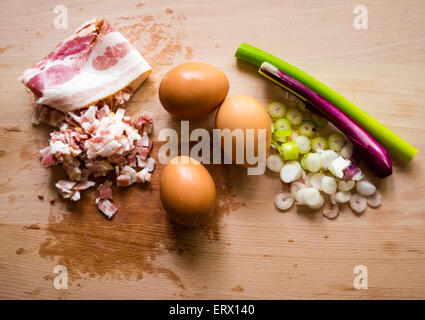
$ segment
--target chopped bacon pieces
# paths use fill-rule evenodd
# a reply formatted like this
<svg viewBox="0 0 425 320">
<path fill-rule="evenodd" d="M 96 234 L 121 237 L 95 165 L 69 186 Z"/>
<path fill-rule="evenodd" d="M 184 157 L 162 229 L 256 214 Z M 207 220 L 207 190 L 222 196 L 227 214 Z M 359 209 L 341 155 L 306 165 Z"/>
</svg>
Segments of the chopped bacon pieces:
<svg viewBox="0 0 425 320">
<path fill-rule="evenodd" d="M 149 115 L 145 112 L 143 112 L 142 115 L 140 115 L 138 119 L 135 123 L 136 128 L 141 131 L 143 131 L 142 130 L 148 134 L 151 133 L 153 121 L 150 115 Z"/>
<path fill-rule="evenodd" d="M 104 184 L 100 184 L 98 188 L 99 193 L 99 197 L 103 199 L 113 199 L 113 197 L 111 185 L 112 185 L 111 181 L 107 180 Z"/>
<path fill-rule="evenodd" d="M 86 181 L 77 183 L 76 181 L 63 180 L 60 180 L 54 185 L 59 189 L 59 193 L 66 199 L 71 199 L 72 201 L 76 201 L 80 200 L 81 196 L 79 191 L 85 190 L 95 185 L 95 182 L 91 181 Z"/>
<path fill-rule="evenodd" d="M 76 184 L 73 188 L 73 190 L 75 190 L 80 191 L 85 190 L 93 186 L 95 186 L 95 182 L 93 181 L 83 181 L 85 182 L 80 182 Z"/>
<path fill-rule="evenodd" d="M 100 184 L 98 188 L 99 194 L 99 195 L 96 199 L 96 204 L 98 205 L 98 209 L 103 213 L 110 219 L 118 210 L 116 206 L 110 201 L 113 197 L 112 194 L 112 190 L 111 188 L 112 182 L 108 180 L 103 184 Z"/>
<path fill-rule="evenodd" d="M 118 211 L 118 209 L 112 202 L 107 199 L 96 198 L 96 202 L 100 211 L 106 215 L 110 220 L 114 214 Z"/>
<path fill-rule="evenodd" d="M 47 154 L 42 160 L 42 166 L 46 168 L 55 165 L 57 163 L 55 158 L 53 154 Z"/>
<path fill-rule="evenodd" d="M 124 109 L 118 109 L 114 114 L 107 105 L 103 105 L 100 109 L 96 106 L 91 106 L 85 109 L 74 112 L 68 112 L 68 120 L 64 117 L 62 122 L 57 124 L 58 130 L 53 131 L 48 146 L 40 151 L 43 166 L 47 167 L 58 164 L 62 164 L 68 176 L 68 180 L 59 180 L 56 184 L 60 194 L 66 199 L 77 201 L 82 197 L 80 192 L 94 186 L 95 182 L 89 180 L 90 176 L 97 177 L 105 176 L 111 173 L 115 173 L 117 186 L 122 187 L 130 186 L 135 183 L 145 183 L 150 181 L 155 162 L 149 155 L 153 144 L 145 130 L 147 124 L 152 123 L 152 118 L 144 112 L 140 118 L 144 121 L 139 131 L 136 125 L 126 117 Z M 99 200 L 112 200 L 112 182 L 108 181 L 99 186 Z M 99 209 L 107 215 L 115 213 L 117 209 L 111 202 L 97 201 Z"/>
<path fill-rule="evenodd" d="M 131 185 L 131 178 L 130 176 L 125 174 L 122 174 L 117 177 L 117 185 L 120 187 L 126 187 Z"/>
</svg>

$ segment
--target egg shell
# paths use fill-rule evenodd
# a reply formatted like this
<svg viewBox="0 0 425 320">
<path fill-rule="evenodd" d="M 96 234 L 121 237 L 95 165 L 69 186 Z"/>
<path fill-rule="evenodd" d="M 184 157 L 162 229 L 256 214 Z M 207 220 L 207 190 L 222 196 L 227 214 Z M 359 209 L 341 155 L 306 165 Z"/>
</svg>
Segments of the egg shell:
<svg viewBox="0 0 425 320">
<path fill-rule="evenodd" d="M 229 82 L 227 77 L 221 70 L 216 67 L 206 63 L 196 62 L 189 62 L 177 66 L 172 69 L 165 75 L 160 84 L 159 91 L 159 98 L 162 105 L 166 110 L 176 118 L 182 120 L 197 120 L 207 115 L 216 109 L 223 101 L 226 97 L 229 90 Z"/>
<path fill-rule="evenodd" d="M 165 167 L 162 174 L 160 185 L 160 194 L 162 203 L 167 212 L 172 220 L 180 224 L 188 226 L 198 226 L 207 222 L 213 214 L 215 208 L 216 196 L 216 190 L 214 182 L 211 176 L 204 166 L 195 159 L 185 156 L 180 156 L 172 159 Z"/>
<path fill-rule="evenodd" d="M 243 130 L 244 134 L 244 146 L 246 146 L 246 129 L 255 129 L 254 138 L 254 152 L 256 156 L 258 152 L 258 129 L 264 129 L 267 131 L 266 136 L 266 154 L 269 149 L 271 141 L 271 120 L 264 106 L 254 97 L 247 95 L 235 95 L 225 100 L 218 110 L 216 117 L 216 128 L 223 130 L 227 128 L 232 131 L 239 128 Z M 232 139 L 232 159 L 233 163 L 236 163 L 236 139 Z M 247 163 L 246 156 L 246 151 L 244 148 L 244 163 L 240 164 L 245 167 L 254 166 L 257 164 L 250 165 Z M 222 149 L 224 146 L 224 139 L 222 139 Z"/>
</svg>

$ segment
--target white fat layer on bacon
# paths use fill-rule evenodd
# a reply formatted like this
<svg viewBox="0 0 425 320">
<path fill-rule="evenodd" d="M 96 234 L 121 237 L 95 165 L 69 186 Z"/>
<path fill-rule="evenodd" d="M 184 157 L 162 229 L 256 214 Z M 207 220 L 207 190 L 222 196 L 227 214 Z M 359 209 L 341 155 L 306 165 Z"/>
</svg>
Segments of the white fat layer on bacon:
<svg viewBox="0 0 425 320">
<path fill-rule="evenodd" d="M 113 31 L 106 34 L 101 33 L 97 36 L 97 40 L 90 55 L 88 60 L 76 76 L 62 84 L 42 90 L 43 95 L 36 100 L 36 104 L 43 104 L 64 112 L 73 111 L 97 102 L 110 96 L 130 85 L 133 91 L 145 80 L 152 70 L 150 66 L 137 50 L 133 48 L 125 37 L 117 31 Z M 120 43 L 125 43 L 130 47 L 130 51 L 113 66 L 105 70 L 97 70 L 93 68 L 93 61 L 98 57 L 103 55 L 108 47 L 113 47 Z M 55 65 L 64 65 L 71 66 L 77 61 L 70 56 L 62 60 L 48 60 L 45 70 Z M 38 68 L 32 68 L 25 71 L 22 77 L 23 82 L 26 83 L 41 70 Z M 93 24 L 79 32 L 78 36 L 88 34 L 95 31 L 94 22 Z M 76 37 L 74 35 L 69 38 Z"/>
</svg>

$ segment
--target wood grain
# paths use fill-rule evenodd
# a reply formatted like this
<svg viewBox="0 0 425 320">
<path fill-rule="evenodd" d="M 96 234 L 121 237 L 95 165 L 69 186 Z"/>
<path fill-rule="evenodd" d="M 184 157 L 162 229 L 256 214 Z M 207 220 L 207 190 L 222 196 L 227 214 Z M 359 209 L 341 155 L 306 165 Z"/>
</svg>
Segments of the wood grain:
<svg viewBox="0 0 425 320">
<path fill-rule="evenodd" d="M 53 29 L 55 1 L 2 1 L 0 5 L 0 90 L 3 113 L 0 122 L 0 298 L 13 299 L 137 298 L 266 299 L 324 298 L 329 299 L 425 299 L 425 177 L 424 173 L 425 67 L 425 31 L 423 27 L 424 1 L 375 1 L 367 5 L 369 17 L 369 29 L 360 31 L 353 28 L 355 1 L 304 1 L 296 5 L 291 1 L 128 1 L 94 1 L 61 1 L 68 8 L 69 30 Z M 252 95 L 264 102 L 285 98 L 284 92 L 258 76 L 255 69 L 234 59 L 233 54 L 240 42 L 245 41 L 276 54 L 313 75 L 361 107 L 420 150 L 416 158 L 407 166 L 396 162 L 393 176 L 378 183 L 384 199 L 383 206 L 357 217 L 346 208 L 335 221 L 326 220 L 321 214 L 294 209 L 281 214 L 274 208 L 273 197 L 282 187 L 277 175 L 247 176 L 242 169 L 231 166 L 215 166 L 209 168 L 219 188 L 217 219 L 209 226 L 193 230 L 180 227 L 169 222 L 159 202 L 158 188 L 161 166 L 156 169 L 152 183 L 146 187 L 133 187 L 118 196 L 120 211 L 114 220 L 106 221 L 93 206 L 94 194 L 89 192 L 77 206 L 59 200 L 52 206 L 48 200 L 50 196 L 57 196 L 52 183 L 63 174 L 60 170 L 43 170 L 38 160 L 38 150 L 46 144 L 49 128 L 31 126 L 31 99 L 17 79 L 24 69 L 40 59 L 76 27 L 92 17 L 105 17 L 119 28 L 154 66 L 154 73 L 133 98 L 128 108 L 131 115 L 145 109 L 153 115 L 155 123 L 155 139 L 161 128 L 178 126 L 160 106 L 157 96 L 158 81 L 170 67 L 187 60 L 205 61 L 221 68 L 230 78 L 230 95 L 244 93 Z M 69 290 L 56 290 L 53 286 L 53 269 L 58 263 L 67 266 L 70 276 Z M 355 265 L 367 265 L 369 278 L 368 290 L 356 290 L 353 286 Z M 212 117 L 191 125 L 212 128 Z M 39 190 L 46 194 L 44 202 L 36 197 Z"/>
</svg>

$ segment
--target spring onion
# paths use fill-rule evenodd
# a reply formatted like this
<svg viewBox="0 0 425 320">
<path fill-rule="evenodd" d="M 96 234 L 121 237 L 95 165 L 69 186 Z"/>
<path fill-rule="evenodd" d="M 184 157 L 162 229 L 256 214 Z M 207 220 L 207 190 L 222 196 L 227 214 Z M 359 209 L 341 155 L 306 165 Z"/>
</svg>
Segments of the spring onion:
<svg viewBox="0 0 425 320">
<path fill-rule="evenodd" d="M 318 114 L 313 113 L 311 117 L 312 119 L 313 124 L 319 129 L 325 127 L 327 125 L 328 121 L 325 119 L 317 115 Z"/>
<path fill-rule="evenodd" d="M 273 155 L 268 156 L 266 160 L 266 167 L 270 170 L 274 172 L 280 172 L 280 171 L 282 168 L 284 163 L 280 155 L 276 154 L 271 154 Z"/>
<path fill-rule="evenodd" d="M 250 63 L 259 67 L 265 62 L 269 62 L 303 85 L 319 95 L 328 101 L 344 113 L 355 122 L 359 124 L 380 142 L 390 151 L 395 155 L 405 161 L 409 161 L 413 159 L 418 150 L 403 140 L 390 130 L 353 104 L 340 95 L 301 70 L 278 58 L 268 53 L 242 42 L 235 54 L 236 58 Z M 392 172 L 384 171 L 388 176 Z M 349 136 L 343 132 L 347 137 L 351 140 Z M 382 176 L 382 172 L 378 173 Z"/>
<path fill-rule="evenodd" d="M 310 179 L 310 183 L 312 187 L 320 191 L 322 191 L 322 184 L 321 186 L 322 179 L 326 176 L 322 173 L 315 173 L 311 175 Z"/>
<path fill-rule="evenodd" d="M 260 69 L 260 73 L 282 86 L 296 92 L 305 99 L 309 100 L 308 107 L 333 123 L 354 145 L 355 152 L 366 164 L 377 177 L 384 178 L 392 174 L 392 164 L 388 154 L 384 148 L 376 142 L 376 140 L 364 130 L 355 122 L 342 111 L 315 92 L 269 63 L 265 62 Z"/>
<path fill-rule="evenodd" d="M 300 164 L 296 161 L 287 161 L 281 170 L 280 175 L 281 180 L 285 183 L 290 183 L 294 181 L 299 179 L 301 176 L 301 168 Z"/>
<path fill-rule="evenodd" d="M 328 142 L 329 148 L 337 152 L 340 152 L 342 149 L 345 143 L 345 139 L 343 135 L 342 134 L 338 132 L 334 132 L 328 136 Z"/>
<path fill-rule="evenodd" d="M 331 150 L 325 150 L 320 152 L 322 159 L 322 165 L 324 169 L 328 169 L 329 166 L 332 162 L 334 160 L 339 157 L 338 156 L 338 155 L 335 151 Z"/>
<path fill-rule="evenodd" d="M 324 176 L 321 181 L 321 186 L 323 191 L 328 194 L 335 194 L 337 190 L 337 184 L 336 180 L 332 177 L 328 176 Z"/>
<path fill-rule="evenodd" d="M 365 211 L 367 207 L 367 201 L 365 197 L 357 193 L 354 193 L 351 197 L 349 201 L 349 204 L 352 210 L 356 213 L 361 213 Z"/>
<path fill-rule="evenodd" d="M 335 201 L 342 204 L 343 203 L 347 203 L 351 198 L 351 192 L 349 191 L 339 191 L 335 193 Z"/>
<path fill-rule="evenodd" d="M 298 147 L 299 153 L 303 154 L 308 153 L 311 149 L 311 145 L 310 140 L 306 137 L 301 135 L 295 138 L 295 143 L 296 143 Z"/>
<path fill-rule="evenodd" d="M 306 112 L 308 111 L 306 106 L 304 102 L 302 100 L 298 100 L 297 102 L 297 106 L 301 111 Z"/>
<path fill-rule="evenodd" d="M 279 129 L 281 130 L 274 131 L 272 135 L 272 139 L 277 142 L 283 143 L 286 142 L 286 138 L 292 135 L 292 130 L 288 129 Z"/>
<path fill-rule="evenodd" d="M 352 157 L 353 153 L 353 147 L 352 143 L 349 142 L 345 144 L 341 151 L 341 155 L 346 159 L 350 159 Z"/>
<path fill-rule="evenodd" d="M 279 130 L 291 130 L 292 127 L 290 122 L 286 119 L 282 118 L 278 118 L 274 123 L 274 126 L 276 131 Z"/>
<path fill-rule="evenodd" d="M 343 191 L 350 191 L 355 185 L 355 181 L 351 180 L 347 181 L 347 182 L 343 180 L 339 180 L 338 183 L 338 190 Z"/>
<path fill-rule="evenodd" d="M 280 150 L 284 160 L 297 160 L 299 156 L 299 150 L 296 142 L 292 142 L 287 142 L 281 145 L 281 146 Z"/>
<path fill-rule="evenodd" d="M 321 157 L 318 153 L 309 153 L 305 155 L 305 164 L 306 170 L 310 171 L 311 172 L 317 172 L 321 169 L 322 165 L 322 162 Z"/>
<path fill-rule="evenodd" d="M 315 129 L 313 123 L 309 121 L 303 121 L 298 127 L 298 132 L 299 134 L 304 136 L 309 137 L 313 136 L 315 132 Z"/>
<path fill-rule="evenodd" d="M 275 198 L 275 204 L 278 209 L 282 211 L 283 211 L 287 210 L 293 206 L 294 202 L 294 196 L 290 193 L 279 193 Z"/>
<path fill-rule="evenodd" d="M 295 108 L 291 108 L 287 110 L 286 119 L 293 125 L 300 125 L 303 120 L 303 115 L 301 111 Z"/>
<path fill-rule="evenodd" d="M 358 193 L 365 196 L 369 196 L 373 195 L 376 191 L 376 187 L 371 183 L 369 181 L 363 180 L 361 180 L 356 182 L 356 189 Z"/>
<path fill-rule="evenodd" d="M 271 117 L 271 118 L 276 119 L 285 117 L 286 111 L 286 107 L 282 102 L 276 101 L 272 101 L 274 102 L 269 103 L 267 108 L 268 112 Z"/>
<path fill-rule="evenodd" d="M 345 159 L 340 156 L 339 157 L 332 161 L 328 168 L 329 171 L 336 177 L 340 179 L 342 179 L 344 176 L 344 170 L 350 166 L 351 165 L 351 161 Z"/>
<path fill-rule="evenodd" d="M 370 207 L 374 208 L 379 207 L 382 203 L 382 196 L 377 190 L 372 196 L 366 197 L 367 203 Z"/>
<path fill-rule="evenodd" d="M 328 144 L 327 140 L 323 137 L 317 137 L 313 139 L 312 138 L 311 144 L 314 151 L 322 150 L 326 150 L 328 148 Z"/>
</svg>

